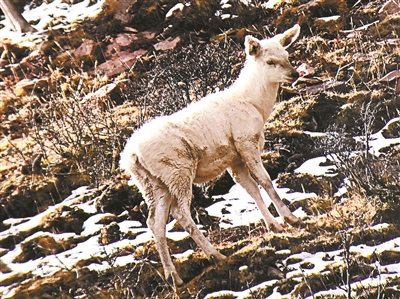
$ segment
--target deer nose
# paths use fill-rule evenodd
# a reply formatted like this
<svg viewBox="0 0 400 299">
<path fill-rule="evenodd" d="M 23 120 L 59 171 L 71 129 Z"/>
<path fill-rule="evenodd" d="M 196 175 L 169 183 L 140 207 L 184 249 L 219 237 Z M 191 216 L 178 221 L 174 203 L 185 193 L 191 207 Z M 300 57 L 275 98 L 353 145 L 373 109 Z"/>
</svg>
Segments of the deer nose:
<svg viewBox="0 0 400 299">
<path fill-rule="evenodd" d="M 300 78 L 299 77 L 299 73 L 295 70 L 294 69 L 291 73 L 291 77 L 294 79 Z"/>
</svg>

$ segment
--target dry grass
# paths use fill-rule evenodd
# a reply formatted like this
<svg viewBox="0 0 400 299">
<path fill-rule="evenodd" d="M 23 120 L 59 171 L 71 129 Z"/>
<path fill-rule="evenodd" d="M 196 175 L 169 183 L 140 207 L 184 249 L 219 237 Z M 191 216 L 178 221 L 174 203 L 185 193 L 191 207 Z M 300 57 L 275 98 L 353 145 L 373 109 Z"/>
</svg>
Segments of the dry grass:
<svg viewBox="0 0 400 299">
<path fill-rule="evenodd" d="M 49 87 L 39 94 L 33 89 L 29 95 L 18 97 L 8 90 L 0 93 L 0 116 L 3 125 L 0 132 L 1 168 L 3 198 L 10 202 L 16 197 L 30 203 L 30 208 L 36 212 L 61 199 L 79 185 L 90 183 L 101 184 L 116 175 L 118 154 L 127 136 L 143 122 L 157 115 L 169 114 L 210 92 L 228 85 L 236 75 L 243 58 L 240 54 L 241 44 L 186 45 L 186 46 L 164 55 L 146 57 L 147 61 L 129 70 L 119 78 L 111 79 L 91 73 L 75 63 L 68 69 L 55 68 L 50 71 Z M 189 239 L 173 243 L 173 251 L 180 252 L 193 246 L 196 250 L 189 259 L 181 258 L 175 261 L 189 284 L 177 292 L 162 277 L 157 253 L 152 242 L 131 250 L 141 262 L 120 268 L 112 264 L 117 256 L 126 255 L 126 251 L 108 254 L 111 270 L 105 273 L 82 272 L 79 281 L 67 270 L 66 281 L 55 277 L 54 284 L 44 286 L 52 296 L 69 297 L 73 294 L 87 297 L 108 298 L 156 297 L 165 298 L 200 298 L 207 292 L 222 289 L 243 289 L 272 278 L 266 277 L 265 264 L 275 266 L 286 257 L 285 253 L 275 254 L 277 250 L 286 249 L 292 252 L 337 250 L 352 244 L 382 242 L 398 234 L 398 150 L 381 155 L 379 159 L 343 157 L 340 172 L 353 179 L 346 198 L 333 198 L 330 184 L 315 182 L 319 178 L 306 177 L 312 185 L 322 189 L 318 196 L 297 203 L 309 215 L 304 220 L 305 228 L 287 228 L 286 232 L 278 235 L 267 232 L 263 224 L 210 232 L 210 237 L 230 259 L 225 263 L 215 264 L 206 260 Z M 303 130 L 319 132 L 333 131 L 332 138 L 340 145 L 329 144 L 326 153 L 338 154 L 357 148 L 350 141 L 352 137 L 361 135 L 365 137 L 381 128 L 389 120 L 399 114 L 399 100 L 390 83 L 378 82 L 381 77 L 398 67 L 398 46 L 389 41 L 398 37 L 395 23 L 384 23 L 388 28 L 373 26 L 365 32 L 352 35 L 342 31 L 327 32 L 310 22 L 320 10 L 310 10 L 296 2 L 286 2 L 284 9 L 289 8 L 286 20 L 268 12 L 260 24 L 234 29 L 239 40 L 245 32 L 261 35 L 280 27 L 289 27 L 287 22 L 301 21 L 304 36 L 292 48 L 291 58 L 298 65 L 303 62 L 315 68 L 315 78 L 342 81 L 345 89 L 321 90 L 315 95 L 304 94 L 292 95 L 282 91 L 282 99 L 266 128 L 268 153 L 263 154 L 264 165 L 276 174 L 294 170 L 287 166 L 299 155 L 297 163 L 321 153 L 321 148 L 310 146 L 316 140 L 303 138 Z M 313 296 L 314 291 L 337 287 L 345 282 L 345 269 L 353 269 L 353 280 L 376 270 L 362 263 L 373 261 L 373 255 L 363 260 L 359 257 L 348 256 L 348 266 L 333 268 L 331 273 L 304 278 L 301 284 L 293 280 L 282 280 L 278 290 L 290 292 L 294 289 L 298 297 Z M 342 15 L 344 29 L 349 30 L 361 26 L 364 20 L 353 18 L 356 24 L 349 26 L 349 19 L 343 9 L 343 1 L 316 1 L 318 5 L 329 4 L 334 11 Z M 354 3 L 356 11 L 368 16 L 366 22 L 373 21 L 382 2 L 367 3 L 362 1 Z M 112 96 L 92 96 L 103 86 L 115 83 L 121 89 Z M 266 298 L 271 290 L 265 289 L 253 294 L 251 298 Z M 389 223 L 388 227 L 380 232 L 370 227 L 381 222 Z M 240 274 L 238 270 L 245 263 L 254 273 Z M 363 298 L 378 298 L 376 290 L 371 288 Z M 38 154 L 44 155 L 37 169 L 32 160 Z M 396 136 L 398 129 L 394 126 L 387 131 L 388 136 Z M 30 200 L 32 194 L 43 199 L 42 205 Z M 201 17 L 194 19 L 184 19 L 182 25 L 197 22 Z M 221 28 L 240 26 L 232 22 L 227 22 Z M 251 10 L 250 17 L 260 10 L 258 6 Z M 200 29 L 193 36 L 205 34 Z M 21 175 L 21 169 L 25 166 L 27 173 Z M 209 21 L 192 25 L 209 25 Z M 247 25 L 246 21 L 240 20 L 240 24 Z M 163 33 L 168 35 L 171 26 Z M 51 184 L 51 190 L 44 187 Z M 43 281 L 36 281 L 35 287 Z"/>
</svg>

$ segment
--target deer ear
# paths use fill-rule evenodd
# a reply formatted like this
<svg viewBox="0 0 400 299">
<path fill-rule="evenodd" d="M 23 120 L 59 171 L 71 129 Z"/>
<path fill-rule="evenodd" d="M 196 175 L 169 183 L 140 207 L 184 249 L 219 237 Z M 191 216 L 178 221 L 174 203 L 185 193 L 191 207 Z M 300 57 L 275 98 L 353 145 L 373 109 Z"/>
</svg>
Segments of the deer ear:
<svg viewBox="0 0 400 299">
<path fill-rule="evenodd" d="M 290 46 L 298 37 L 300 33 L 300 26 L 297 24 L 291 28 L 287 30 L 283 33 L 275 36 L 274 38 L 277 38 L 284 48 L 286 48 Z"/>
<path fill-rule="evenodd" d="M 248 55 L 257 57 L 261 52 L 261 48 L 260 41 L 256 38 L 250 35 L 247 35 L 245 39 L 245 44 L 246 54 Z"/>
</svg>

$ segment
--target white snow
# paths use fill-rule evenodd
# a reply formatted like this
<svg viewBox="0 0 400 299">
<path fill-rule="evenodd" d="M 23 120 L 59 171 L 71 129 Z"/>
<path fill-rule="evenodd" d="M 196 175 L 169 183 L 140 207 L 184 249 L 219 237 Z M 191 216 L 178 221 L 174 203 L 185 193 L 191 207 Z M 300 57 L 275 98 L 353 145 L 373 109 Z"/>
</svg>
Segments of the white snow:
<svg viewBox="0 0 400 299">
<path fill-rule="evenodd" d="M 214 196 L 215 199 L 223 199 L 217 202 L 206 209 L 210 216 L 220 217 L 220 227 L 223 228 L 252 224 L 256 223 L 262 220 L 262 216 L 253 199 L 246 191 L 244 188 L 237 184 L 235 184 L 226 195 L 218 196 Z M 286 188 L 277 188 L 276 183 L 273 182 L 276 189 L 281 198 L 287 199 L 291 202 L 305 198 L 315 197 L 316 195 L 312 193 L 290 192 L 290 189 Z M 264 189 L 260 187 L 260 192 L 267 206 L 271 204 L 271 201 Z M 293 212 L 295 216 L 300 217 L 305 216 L 305 213 L 300 209 Z M 283 223 L 282 219 L 278 216 L 277 221 Z"/>
<path fill-rule="evenodd" d="M 101 213 L 92 216 L 85 221 L 83 225 L 83 230 L 81 234 L 83 236 L 89 236 L 99 232 L 104 225 L 105 224 L 99 224 L 100 221 L 108 217 L 116 217 L 112 214 L 110 213 Z"/>
<path fill-rule="evenodd" d="M 92 5 L 90 5 L 91 0 L 85 0 L 81 2 L 71 5 L 62 0 L 53 0 L 55 1 L 43 2 L 41 5 L 31 9 L 27 4 L 22 15 L 27 21 L 33 23 L 33 27 L 37 29 L 39 32 L 22 34 L 13 30 L 8 20 L 4 19 L 0 21 L 1 28 L 0 31 L 0 39 L 8 39 L 16 43 L 24 44 L 26 46 L 32 46 L 40 39 L 40 31 L 55 29 L 66 27 L 71 24 L 78 21 L 95 16 L 102 11 L 102 6 L 105 0 L 98 0 Z"/>
<path fill-rule="evenodd" d="M 260 290 L 264 289 L 268 287 L 272 287 L 276 282 L 278 280 L 269 280 L 271 281 L 264 282 L 256 286 L 255 286 L 243 291 L 220 291 L 212 293 L 207 295 L 204 299 L 209 299 L 226 298 L 230 295 L 232 298 L 239 299 L 252 298 L 252 294 L 257 294 L 258 290 Z M 271 296 L 267 297 L 267 298 L 271 299 L 276 298 L 285 298 L 280 295 L 280 293 L 276 293 L 274 292 Z"/>
<path fill-rule="evenodd" d="M 388 127 L 394 123 L 399 122 L 400 122 L 400 117 L 396 117 L 398 118 L 394 118 L 387 123 L 381 130 L 374 134 L 371 134 L 369 143 L 371 147 L 369 151 L 372 154 L 379 156 L 380 154 L 381 149 L 391 146 L 395 145 L 400 144 L 400 137 L 396 138 L 386 138 L 383 136 L 383 132 L 388 129 Z M 359 137 L 355 139 L 359 141 L 365 142 L 364 138 Z"/>
<path fill-rule="evenodd" d="M 294 171 L 297 173 L 306 173 L 310 174 L 314 176 L 333 176 L 337 174 L 336 171 L 335 173 L 336 167 L 333 165 L 322 165 L 323 163 L 327 163 L 327 158 L 325 157 L 316 157 L 318 158 L 313 158 L 306 161 L 298 168 Z"/>
</svg>

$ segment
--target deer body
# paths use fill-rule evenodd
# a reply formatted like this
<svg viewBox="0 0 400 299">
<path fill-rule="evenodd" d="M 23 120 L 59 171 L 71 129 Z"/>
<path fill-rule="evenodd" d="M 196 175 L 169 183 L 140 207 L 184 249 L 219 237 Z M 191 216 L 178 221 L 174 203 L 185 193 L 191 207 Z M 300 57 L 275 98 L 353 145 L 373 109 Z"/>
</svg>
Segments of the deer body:
<svg viewBox="0 0 400 299">
<path fill-rule="evenodd" d="M 264 125 L 272 111 L 280 82 L 288 82 L 298 75 L 289 62 L 285 48 L 295 40 L 299 34 L 300 26 L 296 25 L 284 33 L 268 40 L 259 40 L 247 35 L 245 44 L 247 57 L 245 65 L 236 81 L 228 89 L 210 95 L 174 114 L 157 118 L 146 124 L 132 134 L 122 153 L 120 165 L 129 172 L 146 199 L 149 209 L 148 224 L 154 235 L 155 243 L 163 265 L 166 277 L 171 277 L 176 284 L 183 284 L 172 262 L 168 249 L 165 234 L 165 228 L 169 213 L 185 228 L 207 256 L 220 260 L 225 259 L 201 233 L 190 216 L 190 207 L 193 183 L 201 184 L 217 177 L 227 169 L 235 181 L 241 185 L 252 196 L 261 212 L 268 228 L 276 232 L 282 231 L 282 227 L 270 213 L 261 196 L 258 184 L 265 189 L 285 222 L 295 224 L 300 221 L 290 211 L 278 196 L 267 173 L 264 169 L 260 155 L 264 146 Z"/>
</svg>

